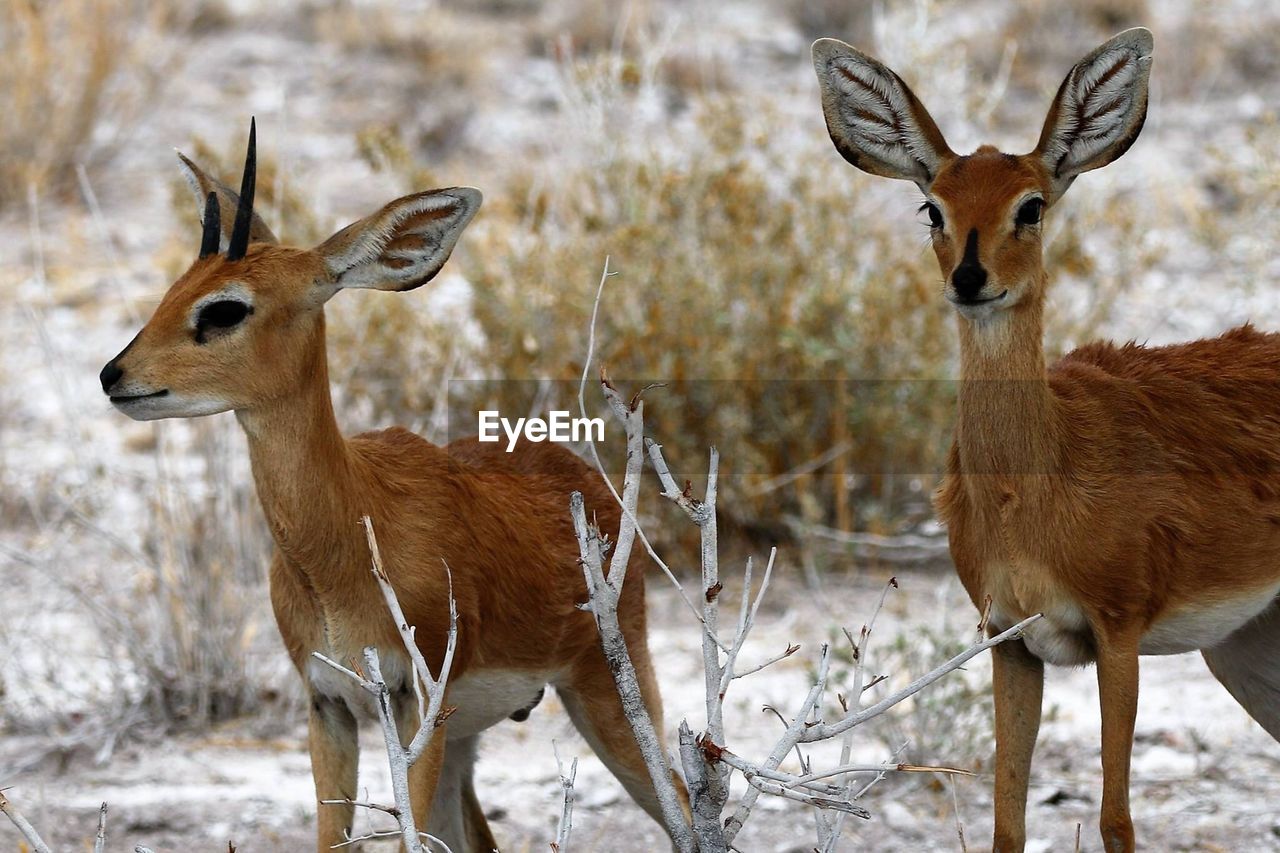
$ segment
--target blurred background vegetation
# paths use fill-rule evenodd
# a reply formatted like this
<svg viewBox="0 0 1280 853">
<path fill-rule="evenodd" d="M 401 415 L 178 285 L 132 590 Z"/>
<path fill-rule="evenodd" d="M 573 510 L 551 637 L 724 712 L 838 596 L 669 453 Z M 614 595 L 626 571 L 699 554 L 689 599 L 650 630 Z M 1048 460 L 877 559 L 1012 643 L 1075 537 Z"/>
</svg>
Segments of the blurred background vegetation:
<svg viewBox="0 0 1280 853">
<path fill-rule="evenodd" d="M 1211 332 L 1272 310 L 1280 182 L 1275 106 L 1280 89 L 1280 14 L 1270 3 L 1236 0 L 1206 6 L 1186 0 L 744 0 L 740 2 L 484 0 L 409 2 L 203 0 L 170 12 L 133 0 L 0 0 L 0 317 L 6 373 L 0 384 L 0 562 L 15 597 L 93 626 L 68 649 L 110 663 L 80 703 L 48 699 L 71 734 L 79 707 L 115 707 L 115 721 L 201 724 L 277 701 L 279 657 L 262 593 L 268 541 L 254 504 L 241 442 L 229 415 L 201 423 L 134 424 L 111 412 L 94 386 L 97 369 L 121 347 L 196 250 L 195 213 L 172 165 L 175 145 L 234 183 L 250 114 L 260 123 L 259 209 L 284 240 L 308 245 L 401 193 L 458 183 L 482 187 L 487 202 L 433 288 L 408 295 L 346 293 L 329 307 L 332 374 L 341 424 L 351 431 L 403 422 L 439 441 L 473 432 L 477 408 L 518 415 L 575 406 L 592 304 L 606 255 L 613 271 L 601 308 L 598 358 L 621 384 L 671 383 L 646 395 L 649 428 L 681 475 L 697 480 L 712 442 L 725 454 L 721 505 L 744 548 L 789 537 L 813 574 L 877 564 L 883 555 L 859 536 L 934 535 L 928 504 L 949 439 L 956 341 L 912 187 L 863 176 L 841 161 L 825 135 L 807 48 L 812 37 L 836 36 L 880 55 L 914 86 L 958 151 L 989 140 L 1015 151 L 1032 147 L 1051 94 L 1072 62 L 1114 31 L 1142 23 L 1157 33 L 1153 110 L 1142 141 L 1117 165 L 1081 180 L 1046 226 L 1048 263 L 1055 275 L 1048 344 L 1056 353 L 1100 333 L 1158 341 Z M 0 666 L 0 715 L 17 732 L 47 717 L 20 683 L 65 681 L 64 660 L 50 657 L 37 676 Z M 51 629 L 13 605 L 0 621 L 0 649 Z"/>
</svg>

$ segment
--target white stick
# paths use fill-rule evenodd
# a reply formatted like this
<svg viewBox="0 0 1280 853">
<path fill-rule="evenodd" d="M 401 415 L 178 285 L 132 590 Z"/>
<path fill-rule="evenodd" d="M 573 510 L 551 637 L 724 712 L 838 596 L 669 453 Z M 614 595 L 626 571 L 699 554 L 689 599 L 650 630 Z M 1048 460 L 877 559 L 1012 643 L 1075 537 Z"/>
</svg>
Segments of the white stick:
<svg viewBox="0 0 1280 853">
<path fill-rule="evenodd" d="M 836 723 L 814 725 L 802 734 L 800 743 L 810 743 L 831 738 L 880 714 L 962 666 L 975 656 L 1005 641 L 1019 637 L 1028 625 L 1040 618 L 1042 614 L 1035 614 L 997 635 L 974 643 L 966 650 L 912 682 L 901 690 L 862 711 L 850 714 Z"/>
<path fill-rule="evenodd" d="M 762 766 L 764 770 L 774 771 L 800 740 L 811 710 L 816 707 L 825 687 L 829 672 L 830 658 L 828 645 L 822 644 L 820 654 L 818 676 L 798 710 Z M 726 842 L 731 845 L 749 817 L 750 813 L 762 789 L 754 784 L 744 795 L 733 814 L 725 824 Z"/>
<path fill-rule="evenodd" d="M 3 790 L 0 790 L 0 812 L 4 813 L 15 826 L 23 837 L 32 848 L 33 853 L 51 853 L 50 849 L 36 830 L 7 798 Z"/>
<path fill-rule="evenodd" d="M 674 586 L 689 609 L 701 620 L 701 615 L 697 607 L 689 597 L 682 584 L 668 565 L 657 553 L 636 520 L 634 513 L 630 511 L 605 470 L 590 429 L 587 433 L 588 449 L 599 473 L 624 514 L 637 526 L 637 535 L 649 555 L 661 569 L 670 583 Z M 585 402 L 585 387 L 594 356 L 596 323 L 604 286 L 608 278 L 616 273 L 609 270 L 609 256 L 606 256 L 601 276 L 593 305 L 588 338 L 588 347 L 578 390 L 578 403 L 581 416 L 587 417 Z"/>
<path fill-rule="evenodd" d="M 572 817 L 575 799 L 575 792 L 574 788 L 578 763 L 578 759 L 574 756 L 567 775 L 553 739 L 553 750 L 557 763 L 559 779 L 562 790 L 562 809 L 557 828 L 556 839 L 552 846 L 554 853 L 568 853 L 572 824 Z"/>
<path fill-rule="evenodd" d="M 94 846 L 94 853 L 103 853 L 105 848 L 106 836 L 106 829 L 107 803 L 103 802 L 100 807 L 98 823 Z"/>
<path fill-rule="evenodd" d="M 360 839 L 352 839 L 338 846 L 346 846 L 360 840 L 398 835 L 407 853 L 427 853 L 422 840 L 431 841 L 447 850 L 444 843 L 418 830 L 414 821 L 408 781 L 409 768 L 421 758 L 440 725 L 448 715 L 444 700 L 457 641 L 457 610 L 452 588 L 451 574 L 446 562 L 444 568 L 448 586 L 450 618 L 446 649 L 438 677 L 433 676 L 416 642 L 416 626 L 409 625 L 384 567 L 371 518 L 365 514 L 361 518 L 371 555 L 371 571 L 393 619 L 413 669 L 413 683 L 418 704 L 419 725 L 407 748 L 397 727 L 389 689 L 382 675 L 378 650 L 372 646 L 364 647 L 363 656 L 367 676 L 342 665 L 319 652 L 313 652 L 313 657 L 350 678 L 373 696 L 383 734 L 392 783 L 394 807 L 343 800 L 350 805 L 385 812 L 396 818 L 399 828 L 397 833 L 375 832 Z M 321 801 L 327 805 L 336 801 Z"/>
<path fill-rule="evenodd" d="M 679 728 L 680 753 L 690 800 L 694 831 L 698 841 L 698 853 L 728 853 L 720 820 L 723 801 L 719 794 L 723 784 L 709 774 L 717 772 L 715 767 L 705 759 L 687 722 L 682 720 Z"/>
<path fill-rule="evenodd" d="M 664 750 L 644 704 L 637 677 L 616 615 L 620 590 L 611 585 L 605 577 L 598 531 L 587 522 L 582 493 L 574 492 L 571 496 L 570 505 L 589 596 L 588 607 L 594 616 L 604 653 L 620 697 L 624 713 L 643 757 L 658 801 L 664 824 L 680 853 L 694 853 L 696 846 L 673 785 Z M 617 561 L 620 549 L 615 547 L 613 557 Z M 639 457 L 636 456 L 637 478 Z M 628 469 L 633 464 L 629 456 Z"/>
<path fill-rule="evenodd" d="M 849 640 L 854 661 L 854 676 L 845 711 L 855 710 L 861 706 L 860 699 L 864 683 L 868 650 L 874 626 L 887 598 L 890 589 L 897 589 L 897 579 L 891 577 L 883 589 L 869 620 L 860 633 L 860 640 L 855 642 L 846 628 L 845 633 Z M 835 848 L 843 831 L 844 815 L 838 814 L 822 842 L 821 853 L 835 853 Z M 851 728 L 843 735 L 841 748 L 840 765 L 849 765 L 853 742 L 853 729 Z M 846 797 L 852 797 L 854 779 L 847 777 L 841 780 L 844 784 Z"/>
</svg>

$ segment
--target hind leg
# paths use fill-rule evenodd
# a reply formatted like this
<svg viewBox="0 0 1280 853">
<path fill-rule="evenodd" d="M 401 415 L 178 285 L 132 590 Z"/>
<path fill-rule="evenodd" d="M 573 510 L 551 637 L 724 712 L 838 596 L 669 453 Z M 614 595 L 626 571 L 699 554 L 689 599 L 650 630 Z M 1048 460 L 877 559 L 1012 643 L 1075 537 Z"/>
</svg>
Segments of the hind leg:
<svg viewBox="0 0 1280 853">
<path fill-rule="evenodd" d="M 479 741 L 479 734 L 447 740 L 443 767 L 435 795 L 428 832 L 448 845 L 454 853 L 492 853 L 498 848 L 474 790 L 474 767 Z"/>
<path fill-rule="evenodd" d="M 1245 709 L 1273 738 L 1280 742 L 1280 598 L 1262 613 L 1233 633 L 1223 642 L 1212 648 L 1202 650 L 1202 654 L 1212 673 Z"/>
<path fill-rule="evenodd" d="M 647 768 L 625 716 L 615 682 L 602 652 L 597 649 L 576 664 L 567 682 L 557 686 L 558 693 L 575 727 L 610 771 L 622 784 L 633 800 L 662 826 L 660 807 Z M 664 732 L 662 704 L 646 646 L 642 642 L 630 644 L 629 652 L 636 672 L 645 706 L 659 736 Z M 683 781 L 672 771 L 672 778 L 683 809 L 688 814 L 688 796 Z"/>
</svg>

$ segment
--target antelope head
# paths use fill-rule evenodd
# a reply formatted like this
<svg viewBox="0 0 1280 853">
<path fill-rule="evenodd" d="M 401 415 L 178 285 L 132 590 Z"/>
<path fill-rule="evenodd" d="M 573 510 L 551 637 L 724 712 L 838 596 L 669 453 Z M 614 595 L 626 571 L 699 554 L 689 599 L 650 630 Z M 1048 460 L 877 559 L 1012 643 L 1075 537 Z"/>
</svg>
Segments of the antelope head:
<svg viewBox="0 0 1280 853">
<path fill-rule="evenodd" d="M 308 376 L 324 375 L 324 304 L 340 290 L 353 287 L 405 292 L 429 282 L 439 271 L 483 200 L 479 191 L 465 186 L 431 190 L 396 199 L 373 215 L 353 223 L 311 250 L 282 246 L 253 209 L 256 168 L 256 127 L 252 124 L 239 194 L 218 182 L 181 154 L 181 164 L 198 203 L 203 230 L 198 259 L 169 289 L 147 323 L 128 346 L 100 371 L 101 386 L 115 407 L 136 420 L 209 415 L 229 410 L 244 411 L 284 397 Z"/>
<path fill-rule="evenodd" d="M 927 110 L 898 75 L 873 58 L 835 39 L 819 39 L 812 48 L 827 128 L 838 151 L 853 165 L 872 174 L 913 181 L 923 193 L 933 247 L 945 279 L 944 294 L 964 318 L 981 321 L 995 318 L 1018 305 L 1041 305 L 1045 284 L 1041 240 L 1042 220 L 1079 174 L 1106 165 L 1122 155 L 1136 140 L 1145 119 L 1153 41 L 1148 29 L 1134 28 L 1118 34 L 1078 62 L 1069 72 L 1054 98 L 1036 147 L 1028 154 L 1010 155 L 984 145 L 966 156 L 953 153 Z"/>
</svg>

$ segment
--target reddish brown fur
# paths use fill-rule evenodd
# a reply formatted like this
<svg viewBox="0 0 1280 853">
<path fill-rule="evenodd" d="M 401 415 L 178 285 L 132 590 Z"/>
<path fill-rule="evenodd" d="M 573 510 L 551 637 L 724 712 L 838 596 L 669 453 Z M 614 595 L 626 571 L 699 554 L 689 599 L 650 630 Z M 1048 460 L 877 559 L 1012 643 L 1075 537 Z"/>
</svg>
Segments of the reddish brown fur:
<svg viewBox="0 0 1280 853">
<path fill-rule="evenodd" d="M 270 571 L 271 600 L 285 646 L 312 694 L 310 742 L 318 799 L 356 798 L 356 723 L 344 699 L 314 689 L 312 652 L 319 651 L 344 663 L 359 660 L 362 647 L 376 645 L 385 661 L 403 654 L 401 641 L 373 578 L 361 515 L 371 517 L 388 575 L 427 661 L 437 672 L 443 658 L 448 626 L 448 564 L 459 615 L 458 640 L 446 705 L 458 686 L 491 672 L 529 672 L 553 681 L 580 730 L 637 801 L 658 818 L 652 786 L 622 711 L 592 618 L 574 605 L 588 598 L 568 507 L 571 492 L 580 491 L 603 532 L 615 536 L 620 510 L 600 475 L 567 449 L 550 444 L 520 443 L 514 453 L 468 438 L 440 448 L 399 427 L 343 438 L 333 415 L 326 365 L 324 303 L 340 285 L 326 266 L 327 253 L 345 252 L 362 238 L 359 228 L 393 210 L 397 203 L 343 232 L 314 252 L 256 243 L 243 260 L 229 262 L 221 254 L 199 260 L 173 285 L 134 342 L 109 365 L 124 371 L 119 379 L 103 378 L 104 390 L 122 396 L 169 390 L 157 400 L 119 404 L 141 418 L 233 409 L 245 431 L 257 490 L 278 549 Z M 452 760 L 462 801 L 449 804 L 465 835 L 454 850 L 490 850 L 494 843 L 471 785 L 472 736 L 446 759 L 445 739 L 456 722 L 446 722 L 410 779 L 420 828 L 426 827 L 438 777 Z M 643 571 L 637 565 L 625 586 L 618 614 L 654 725 L 662 731 L 662 708 L 646 642 Z M 191 317 L 195 302 L 230 286 L 252 295 L 253 312 L 242 325 L 200 344 L 193 340 Z M 340 842 L 352 824 L 351 807 L 319 806 L 318 851 Z M 392 685 L 403 735 L 416 730 L 416 704 L 407 684 Z M 403 250 L 421 240 L 392 235 L 389 250 Z M 422 216 L 401 220 L 417 228 Z M 520 709 L 502 707 L 499 718 Z M 455 721 L 471 710 L 460 706 Z"/>
<path fill-rule="evenodd" d="M 961 580 L 976 606 L 992 605 L 992 628 L 999 631 L 1037 613 L 1044 615 L 1018 640 L 995 647 L 996 734 L 995 850 L 1018 851 L 1025 843 L 1025 810 L 1032 754 L 1039 723 L 1044 661 L 1073 664 L 1097 661 L 1102 717 L 1103 794 L 1100 825 L 1105 847 L 1115 853 L 1136 847 L 1127 798 L 1140 655 L 1201 649 L 1213 673 L 1270 733 L 1280 739 L 1280 550 L 1280 339 L 1245 326 L 1212 339 L 1158 348 L 1095 342 L 1046 367 L 1042 341 L 1046 284 L 1038 222 L 1018 223 L 1018 210 L 1035 198 L 1051 208 L 1078 173 L 1108 164 L 1130 147 L 1144 120 L 1151 33 L 1134 30 L 1122 33 L 1082 60 L 1060 88 L 1035 151 L 1015 157 L 986 146 L 960 157 L 929 139 L 932 122 L 910 91 L 884 95 L 887 101 L 909 105 L 894 127 L 906 140 L 896 148 L 850 119 L 838 69 L 876 77 L 883 93 L 906 85 L 852 48 L 826 39 L 814 51 L 828 124 L 842 153 L 867 149 L 891 169 L 877 173 L 917 181 L 943 221 L 931 231 L 948 299 L 958 306 L 962 371 L 955 439 L 935 507 L 949 529 L 951 553 Z M 923 179 L 917 164 L 938 164 Z M 1074 120 L 1061 124 L 1068 98 Z M 1125 88 L 1106 90 L 1107 82 L 1124 79 Z M 973 234 L 963 283 L 957 282 Z M 1082 127 L 1108 136 L 1081 137 Z"/>
</svg>

